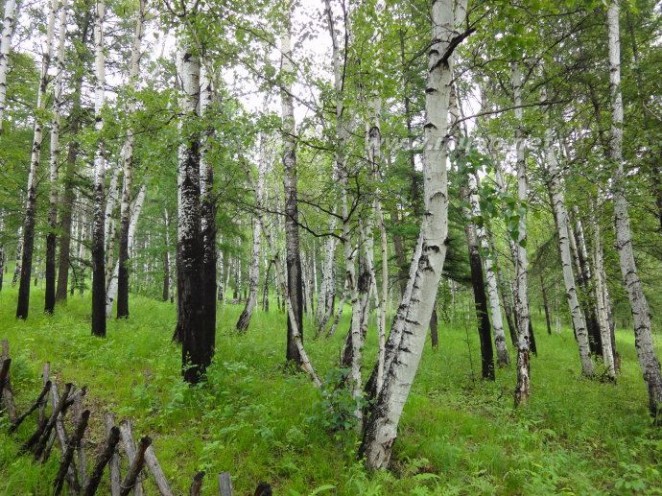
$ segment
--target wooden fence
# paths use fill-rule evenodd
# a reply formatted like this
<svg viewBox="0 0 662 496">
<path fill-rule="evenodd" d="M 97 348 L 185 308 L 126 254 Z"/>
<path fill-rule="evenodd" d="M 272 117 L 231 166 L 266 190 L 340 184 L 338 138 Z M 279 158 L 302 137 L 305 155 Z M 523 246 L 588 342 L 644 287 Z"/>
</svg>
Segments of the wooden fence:
<svg viewBox="0 0 662 496">
<path fill-rule="evenodd" d="M 56 446 L 61 454 L 58 472 L 52 485 L 54 495 L 60 495 L 66 484 L 70 494 L 88 496 L 97 494 L 102 477 L 107 468 L 110 478 L 110 496 L 145 496 L 143 482 L 147 476 L 151 476 L 161 496 L 175 496 L 159 464 L 149 436 L 143 436 L 135 443 L 131 421 L 124 420 L 117 425 L 114 415 L 110 412 L 104 416 L 106 437 L 97 451 L 90 469 L 84 440 L 90 419 L 90 410 L 84 408 L 84 400 L 87 393 L 86 387 L 78 388 L 71 383 L 65 384 L 60 392 L 55 382 L 50 379 L 50 365 L 46 364 L 43 370 L 43 387 L 37 398 L 25 412 L 19 415 L 16 408 L 10 377 L 11 361 L 8 342 L 3 339 L 0 366 L 0 415 L 7 414 L 9 421 L 9 433 L 14 435 L 21 424 L 36 413 L 36 427 L 30 437 L 21 443 L 20 454 L 31 455 L 37 462 L 46 463 Z M 234 496 L 230 473 L 224 472 L 218 475 L 218 488 L 220 496 Z M 189 496 L 200 496 L 205 473 L 200 471 L 194 476 L 189 489 Z M 272 490 L 268 483 L 260 482 L 253 496 L 272 496 Z M 69 412 L 73 432 L 67 432 L 64 420 Z M 121 457 L 126 457 L 126 463 L 121 464 Z M 123 474 L 121 469 L 122 465 L 126 467 Z"/>
</svg>

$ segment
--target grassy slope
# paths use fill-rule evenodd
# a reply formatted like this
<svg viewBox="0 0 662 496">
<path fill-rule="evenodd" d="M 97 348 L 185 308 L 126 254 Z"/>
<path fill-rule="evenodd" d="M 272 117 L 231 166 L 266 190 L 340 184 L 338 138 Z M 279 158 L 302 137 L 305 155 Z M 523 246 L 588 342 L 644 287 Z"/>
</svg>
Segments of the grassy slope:
<svg viewBox="0 0 662 496">
<path fill-rule="evenodd" d="M 49 360 L 59 381 L 89 386 L 87 402 L 92 410 L 93 442 L 102 439 L 102 413 L 111 409 L 119 419 L 132 418 L 136 435 L 151 434 L 159 459 L 170 482 L 183 495 L 195 471 L 232 472 L 237 495 L 251 494 L 258 480 L 270 481 L 279 495 L 308 494 L 324 485 L 336 486 L 328 494 L 364 495 L 429 494 L 662 494 L 662 477 L 656 467 L 662 453 L 662 434 L 650 429 L 645 407 L 645 389 L 636 364 L 631 332 L 619 332 L 618 343 L 624 370 L 617 386 L 586 381 L 578 378 L 578 358 L 571 332 L 550 336 L 537 333 L 541 356 L 532 362 L 533 398 L 528 406 L 518 411 L 512 410 L 513 369 L 501 370 L 494 385 L 472 379 L 471 364 L 479 372 L 477 338 L 461 323 L 453 329 L 442 328 L 440 351 L 427 349 L 401 425 L 394 472 L 368 476 L 353 458 L 356 438 L 347 432 L 329 432 L 326 426 L 335 421 L 326 412 L 319 394 L 302 374 L 292 374 L 282 369 L 284 316 L 277 312 L 256 314 L 248 334 L 238 337 L 232 330 L 242 308 L 230 306 L 219 308 L 217 354 L 207 385 L 189 390 L 179 380 L 180 350 L 169 342 L 175 319 L 174 305 L 133 297 L 131 320 L 123 322 L 110 321 L 106 341 L 89 336 L 89 299 L 75 296 L 51 318 L 41 315 L 42 292 L 34 291 L 31 317 L 26 323 L 14 320 L 16 291 L 7 289 L 0 293 L 0 339 L 9 338 L 13 359 L 13 380 L 19 403 L 23 406 L 38 395 L 40 365 Z M 47 494 L 57 466 L 53 459 L 44 468 L 17 454 L 18 441 L 25 439 L 35 423 L 31 419 L 18 435 L 9 438 L 0 427 L 0 495 Z M 344 336 L 339 335 L 329 340 L 306 340 L 312 360 L 322 375 L 331 373 Z M 366 353 L 370 364 L 374 356 L 374 336 L 370 338 Z M 216 494 L 210 475 L 205 494 Z"/>
</svg>

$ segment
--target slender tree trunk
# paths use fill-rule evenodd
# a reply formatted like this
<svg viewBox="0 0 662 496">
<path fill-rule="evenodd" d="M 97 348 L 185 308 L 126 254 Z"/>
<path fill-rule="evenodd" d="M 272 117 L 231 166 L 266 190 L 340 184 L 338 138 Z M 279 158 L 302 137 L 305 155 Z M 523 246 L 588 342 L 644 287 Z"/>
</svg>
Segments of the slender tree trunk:
<svg viewBox="0 0 662 496">
<path fill-rule="evenodd" d="M 271 268 L 273 264 L 273 260 L 268 260 L 266 265 L 262 295 L 262 309 L 265 313 L 269 311 L 269 281 Z"/>
<path fill-rule="evenodd" d="M 295 335 L 297 330 L 300 338 L 303 342 L 303 315 L 302 274 L 300 252 L 298 217 L 296 151 L 296 126 L 294 118 L 292 87 L 291 82 L 286 82 L 283 86 L 281 92 L 283 141 L 283 154 L 285 201 L 285 226 L 286 242 L 287 288 L 294 318 L 297 322 L 291 322 L 291 316 L 288 312 L 288 322 L 286 360 L 295 362 L 301 366 L 301 358 Z M 291 14 L 292 4 L 288 0 L 285 24 L 281 37 L 281 69 L 287 80 L 293 72 L 293 67 L 291 41 Z"/>
<path fill-rule="evenodd" d="M 162 295 L 163 301 L 167 301 L 172 297 L 171 288 L 172 285 L 170 247 L 170 217 L 167 208 L 164 208 L 165 244 L 163 255 L 164 275 Z"/>
<path fill-rule="evenodd" d="M 485 225 L 481 226 L 476 226 L 476 233 L 480 242 L 480 246 L 484 254 L 483 261 L 487 285 L 487 293 L 491 315 L 492 328 L 494 331 L 494 337 L 495 347 L 497 351 L 497 362 L 499 367 L 507 366 L 510 362 L 510 358 L 506 344 L 506 339 L 504 330 L 496 276 L 494 272 L 494 263 L 491 256 L 489 243 Z M 478 191 L 478 179 L 476 174 L 470 174 L 468 179 L 469 183 L 469 198 L 471 205 L 471 212 L 472 217 L 481 217 L 481 212 Z"/>
<path fill-rule="evenodd" d="M 120 212 L 119 262 L 118 280 L 117 318 L 129 318 L 129 312 L 129 231 L 131 215 L 130 211 L 133 176 L 133 164 L 134 130 L 129 127 L 124 145 L 122 156 L 123 168 L 123 185 Z M 128 82 L 131 88 L 135 88 L 138 82 L 140 65 L 142 40 L 144 35 L 144 24 L 147 12 L 146 0 L 140 0 L 136 23 L 132 48 Z M 136 104 L 135 98 L 130 96 L 126 111 L 130 115 L 135 112 Z"/>
<path fill-rule="evenodd" d="M 6 268 L 6 254 L 4 244 L 0 241 L 0 293 L 3 287 L 4 275 Z M 0 209 L 0 236 L 4 233 L 5 226 L 4 222 L 4 212 Z"/>
<path fill-rule="evenodd" d="M 639 362 L 648 387 L 649 409 L 657 425 L 662 425 L 661 413 L 662 401 L 662 375 L 659 361 L 656 355 L 652 334 L 649 308 L 638 273 L 633 251 L 632 234 L 628 209 L 628 202 L 625 195 L 625 184 L 627 180 L 624 167 L 622 150 L 623 130 L 623 106 L 621 90 L 620 59 L 619 0 L 611 0 L 608 11 L 610 86 L 612 117 L 610 148 L 610 159 L 616 165 L 615 186 L 613 191 L 616 232 L 616 245 L 619 256 L 622 275 L 630 303 L 634 323 L 635 345 Z"/>
<path fill-rule="evenodd" d="M 592 353 L 599 355 L 603 354 L 600 328 L 597 317 L 596 302 L 594 299 L 594 293 L 591 289 L 590 285 L 592 278 L 592 271 L 590 265 L 587 245 L 585 238 L 583 226 L 579 214 L 578 206 L 573 206 L 574 224 L 574 230 L 569 226 L 569 235 L 574 236 L 576 247 L 576 251 L 581 275 L 578 279 L 583 295 L 583 304 L 589 336 L 589 341 Z"/>
<path fill-rule="evenodd" d="M 56 301 L 65 301 L 67 298 L 71 257 L 72 223 L 73 209 L 76 196 L 74 189 L 76 163 L 79 151 L 78 136 L 81 125 L 82 110 L 81 103 L 83 76 L 83 71 L 76 71 L 73 84 L 74 90 L 72 98 L 73 102 L 68 125 L 71 137 L 68 147 L 64 183 L 64 188 L 61 205 L 60 224 L 60 234 L 57 287 L 55 297 Z M 86 46 L 90 24 L 91 15 L 85 14 L 81 26 L 80 48 L 76 53 L 76 61 L 81 64 L 84 56 L 87 51 Z"/>
<path fill-rule="evenodd" d="M 237 331 L 246 331 L 249 325 L 253 311 L 257 303 L 259 280 L 259 272 L 261 248 L 261 223 L 262 211 L 264 207 L 265 183 L 265 178 L 267 171 L 268 164 L 267 151 L 267 141 L 266 137 L 263 133 L 260 138 L 260 157 L 258 163 L 258 174 L 256 186 L 256 202 L 255 206 L 257 218 L 253 222 L 253 240 L 251 265 L 249 269 L 249 294 L 243 311 L 236 325 Z"/>
<path fill-rule="evenodd" d="M 412 265 L 410 282 L 411 293 L 408 299 L 406 293 L 399 312 L 404 318 L 395 321 L 388 341 L 392 343 L 392 356 L 385 359 L 387 363 L 384 384 L 375 402 L 370 408 L 359 453 L 366 461 L 368 467 L 372 469 L 386 468 L 389 464 L 400 418 L 419 364 L 442 272 L 446 251 L 445 243 L 448 231 L 447 162 L 447 146 L 445 142 L 448 126 L 448 114 L 452 69 L 452 51 L 451 40 L 457 35 L 456 26 L 461 26 L 466 16 L 466 1 L 437 0 L 432 3 L 432 22 L 433 30 L 428 59 L 428 77 L 426 89 L 426 107 L 425 142 L 423 157 L 424 194 L 426 214 L 421 226 L 420 249 Z M 402 326 L 402 332 L 397 332 L 396 324 Z M 448 57 L 442 56 L 449 50 Z"/>
<path fill-rule="evenodd" d="M 551 318 L 549 303 L 548 299 L 547 290 L 542 272 L 541 271 L 540 276 L 541 291 L 543 302 L 544 312 L 545 316 L 548 335 L 552 335 Z"/>
<path fill-rule="evenodd" d="M 20 319 L 27 319 L 29 311 L 30 290 L 34 244 L 37 201 L 37 185 L 43 135 L 43 114 L 47 97 L 47 92 L 50 82 L 49 70 L 53 52 L 54 29 L 58 4 L 58 0 L 51 0 L 49 10 L 45 48 L 42 54 L 41 70 L 37 96 L 37 102 L 28 181 L 27 195 L 23 228 L 23 245 L 17 307 L 16 317 Z"/>
<path fill-rule="evenodd" d="M 527 218 L 526 211 L 520 217 L 518 229 L 518 237 L 514 245 L 515 271 L 515 316 L 518 336 L 517 373 L 517 382 L 515 392 L 515 404 L 519 405 L 527 402 L 530 395 L 530 355 L 531 337 L 528 331 L 529 327 L 528 280 L 527 276 L 528 266 L 528 260 L 526 247 L 527 237 Z M 522 96 L 522 77 L 518 64 L 513 64 L 512 82 L 514 97 L 515 115 L 518 125 L 516 132 L 516 164 L 518 184 L 518 197 L 519 205 L 525 208 L 528 203 L 528 183 L 524 143 Z"/>
<path fill-rule="evenodd" d="M 116 208 L 120 194 L 119 179 L 120 181 L 120 169 L 117 165 L 113 165 L 110 183 L 106 193 L 105 212 L 105 218 L 104 235 L 105 245 L 104 249 L 105 257 L 106 275 L 105 277 L 107 289 L 111 284 L 111 278 L 113 277 L 114 257 L 114 244 L 116 236 L 116 231 L 115 218 Z"/>
<path fill-rule="evenodd" d="M 476 228 L 472 221 L 473 216 L 471 211 L 466 207 L 465 212 L 466 221 L 465 228 L 469 254 L 469 261 L 477 324 L 481 350 L 481 369 L 483 379 L 495 380 L 495 375 L 491 334 L 491 326 L 488 311 L 488 305 L 483 274 L 482 262 L 479 249 L 479 243 Z M 464 184 L 460 191 L 460 196 L 465 203 L 470 203 L 470 189 Z"/>
<path fill-rule="evenodd" d="M 130 208 L 131 213 L 131 217 L 127 234 L 127 251 L 130 252 L 134 250 L 135 234 L 138 222 L 144 202 L 147 188 L 143 185 Z M 113 265 L 113 271 L 107 293 L 107 299 L 106 314 L 109 318 L 112 314 L 113 303 L 118 293 L 119 287 L 118 283 L 119 279 L 119 274 L 121 266 L 119 260 Z"/>
<path fill-rule="evenodd" d="M 61 0 L 59 7 L 59 30 L 57 46 L 55 53 L 54 65 L 56 72 L 53 93 L 53 116 L 51 122 L 50 153 L 49 171 L 50 185 L 48 223 L 49 221 L 49 230 L 46 241 L 45 308 L 45 313 L 52 314 L 55 306 L 56 278 L 56 248 L 57 240 L 56 231 L 58 227 L 57 222 L 58 194 L 58 172 L 60 156 L 60 136 L 62 97 L 64 74 L 64 64 L 67 9 L 67 0 Z"/>
<path fill-rule="evenodd" d="M 607 307 L 606 286 L 606 281 L 603 277 L 604 271 L 604 265 L 602 244 L 599 221 L 594 223 L 593 236 L 593 240 L 594 280 L 594 293 L 597 306 L 596 311 L 601 337 L 603 362 L 606 369 L 606 376 L 610 381 L 615 382 L 616 378 L 615 356 L 612 346 L 612 338 Z"/>
<path fill-rule="evenodd" d="M 22 234 L 23 230 L 23 226 L 21 225 L 18 230 L 17 236 L 17 240 L 15 262 L 15 267 L 11 283 L 12 287 L 16 285 L 20 277 L 21 272 L 21 268 L 23 249 L 23 236 Z"/>
<path fill-rule="evenodd" d="M 552 142 L 552 130 L 547 128 L 545 138 L 545 157 L 549 176 L 548 185 L 552 201 L 552 206 L 556 220 L 559 241 L 559 245 L 566 296 L 574 327 L 582 368 L 582 374 L 587 377 L 591 377 L 595 374 L 591 357 L 588 332 L 584 315 L 579 301 L 570 245 L 570 229 L 568 225 L 568 216 L 561 187 L 561 174 Z"/>
<path fill-rule="evenodd" d="M 105 261 L 105 222 L 104 199 L 105 153 L 105 143 L 99 136 L 94 163 L 93 227 L 92 240 L 92 334 L 104 338 L 106 334 L 106 284 Z M 103 26 L 105 17 L 105 5 L 103 0 L 97 0 L 96 6 L 95 27 L 95 127 L 97 132 L 101 134 L 104 124 L 102 114 L 102 110 L 105 104 L 105 63 Z"/>
<path fill-rule="evenodd" d="M 2 32 L 0 40 L 0 134 L 2 133 L 3 127 L 4 112 L 6 107 L 7 79 L 9 57 L 17 16 L 17 4 L 16 0 L 6 0 L 4 7 L 4 12 L 2 28 Z"/>
</svg>

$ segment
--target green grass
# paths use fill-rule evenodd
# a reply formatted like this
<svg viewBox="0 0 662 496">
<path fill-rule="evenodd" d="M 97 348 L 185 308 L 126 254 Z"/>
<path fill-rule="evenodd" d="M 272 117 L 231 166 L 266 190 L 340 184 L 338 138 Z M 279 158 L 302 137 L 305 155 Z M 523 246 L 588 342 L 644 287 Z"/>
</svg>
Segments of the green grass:
<svg viewBox="0 0 662 496">
<path fill-rule="evenodd" d="M 464 321 L 440 329 L 440 349 L 434 353 L 428 345 L 400 427 L 392 472 L 369 475 L 354 458 L 358 438 L 350 431 L 332 431 L 328 427 L 343 420 L 330 414 L 321 393 L 312 386 L 305 375 L 283 369 L 285 316 L 277 311 L 255 314 L 248 334 L 238 336 L 233 329 L 242 307 L 229 305 L 219 307 L 217 353 L 206 384 L 191 389 L 180 382 L 180 350 L 170 342 L 175 320 L 174 305 L 133 296 L 130 321 L 109 321 L 107 339 L 90 337 L 88 296 L 75 296 L 52 317 L 42 315 L 43 295 L 39 288 L 33 292 L 31 315 L 26 323 L 14 319 L 16 291 L 6 287 L 0 294 L 0 337 L 9 339 L 13 359 L 12 378 L 20 411 L 37 396 L 40 388 L 39 373 L 44 362 L 50 361 L 56 380 L 90 387 L 86 403 L 92 411 L 90 440 L 94 444 L 103 440 L 103 412 L 113 411 L 119 419 L 132 418 L 136 436 L 149 434 L 166 475 L 178 494 L 187 494 L 190 479 L 198 469 L 209 473 L 204 494 L 216 494 L 215 473 L 231 471 L 237 495 L 251 494 L 260 479 L 270 482 L 278 495 L 320 494 L 363 495 L 662 494 L 662 477 L 657 467 L 662 456 L 662 434 L 651 427 L 646 408 L 646 391 L 636 361 L 631 331 L 617 333 L 623 369 L 617 386 L 580 379 L 577 351 L 570 331 L 550 336 L 538 332 L 540 356 L 532 362 L 533 397 L 525 408 L 513 410 L 514 369 L 498 370 L 495 384 L 479 381 L 479 348 L 475 333 Z M 29 457 L 17 456 L 18 447 L 34 427 L 33 418 L 16 435 L 8 436 L 0 419 L 0 495 L 48 495 L 58 461 L 53 459 L 45 466 L 34 464 Z M 305 340 L 312 360 L 321 375 L 333 375 L 344 336 L 340 332 L 331 339 Z M 372 364 L 376 350 L 373 329 L 366 350 L 366 363 Z"/>
</svg>

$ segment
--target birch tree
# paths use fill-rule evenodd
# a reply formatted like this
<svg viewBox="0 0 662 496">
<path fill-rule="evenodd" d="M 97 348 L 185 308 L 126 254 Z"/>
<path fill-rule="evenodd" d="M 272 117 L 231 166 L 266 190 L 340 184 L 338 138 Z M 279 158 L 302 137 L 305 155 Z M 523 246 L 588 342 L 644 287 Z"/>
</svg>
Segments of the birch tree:
<svg viewBox="0 0 662 496">
<path fill-rule="evenodd" d="M 292 2 L 286 1 L 285 23 L 281 33 L 281 73 L 283 80 L 281 84 L 281 97 L 283 140 L 283 151 L 285 206 L 286 257 L 288 294 L 292 308 L 292 315 L 288 314 L 288 322 L 286 360 L 301 364 L 301 358 L 295 337 L 295 329 L 303 341 L 303 315 L 302 274 L 300 253 L 298 215 L 296 155 L 296 127 L 292 91 L 292 79 L 294 71 L 292 58 L 291 29 Z M 293 315 L 297 322 L 292 322 Z"/>
<path fill-rule="evenodd" d="M 63 102 L 62 96 L 65 73 L 64 65 L 67 10 L 67 0 L 61 0 L 58 10 L 58 37 L 57 46 L 54 52 L 55 57 L 53 63 L 55 70 L 55 78 L 53 84 L 53 96 L 51 126 L 49 172 L 50 185 L 48 218 L 49 230 L 46 241 L 45 305 L 45 313 L 53 313 L 55 304 L 56 266 L 56 245 L 57 241 L 56 232 L 58 225 L 57 219 L 58 199 L 58 171 L 60 163 L 60 139 L 61 117 Z"/>
<path fill-rule="evenodd" d="M 432 39 L 428 52 L 428 78 L 426 86 L 426 110 L 425 143 L 423 155 L 425 216 L 422 222 L 420 238 L 420 251 L 413 261 L 408 286 L 412 288 L 409 298 L 403 299 L 399 313 L 404 317 L 401 322 L 402 332 L 396 332 L 395 322 L 389 339 L 392 358 L 388 358 L 383 387 L 369 411 L 369 415 L 364 425 L 364 434 L 359 454 L 365 458 L 367 466 L 372 469 L 386 468 L 389 464 L 400 418 L 419 364 L 442 273 L 446 250 L 445 243 L 448 231 L 447 139 L 448 123 L 448 110 L 451 87 L 453 50 L 471 31 L 457 32 L 466 19 L 466 0 L 435 0 L 432 5 Z"/>
<path fill-rule="evenodd" d="M 126 139 L 122 150 L 123 182 L 120 215 L 119 260 L 117 303 L 117 318 L 129 318 L 129 229 L 132 215 L 130 211 L 133 176 L 133 151 L 135 138 L 133 129 L 131 125 L 127 129 Z M 135 90 L 139 81 L 140 62 L 142 55 L 142 42 L 144 34 L 144 28 L 147 11 L 147 0 L 140 0 L 135 27 L 130 60 L 128 84 L 130 93 Z M 135 112 L 136 106 L 136 98 L 130 95 L 126 108 L 126 112 L 129 116 Z"/>
<path fill-rule="evenodd" d="M 649 409 L 656 425 L 662 425 L 662 375 L 659 361 L 656 355 L 651 328 L 650 310 L 638 273 L 634 255 L 628 201 L 625 195 L 626 176 L 622 150 L 624 117 L 621 87 L 621 58 L 620 53 L 619 0 L 610 0 L 607 16 L 609 56 L 609 73 L 611 104 L 611 134 L 609 144 L 609 157 L 616 168 L 614 180 L 613 194 L 616 237 L 616 243 L 624 285 L 628 295 L 634 324 L 635 344 L 638 360 L 648 387 Z"/>
<path fill-rule="evenodd" d="M 23 225 L 23 236 L 17 308 L 16 317 L 20 319 L 27 319 L 29 311 L 30 292 L 34 246 L 37 200 L 37 188 L 38 174 L 41 157 L 41 150 L 43 138 L 44 112 L 49 86 L 51 79 L 49 72 L 53 53 L 53 44 L 55 28 L 56 14 L 59 5 L 58 0 L 50 0 L 49 5 L 46 36 L 42 46 L 42 52 L 41 67 L 34 120 L 34 127 L 29 170 L 25 214 Z"/>
<path fill-rule="evenodd" d="M 14 33 L 18 7 L 16 0 L 7 0 L 4 5 L 4 11 L 2 28 L 2 32 L 0 40 L 0 134 L 2 133 L 4 113 L 6 107 L 7 79 L 9 57 L 13 35 Z"/>
<path fill-rule="evenodd" d="M 97 0 L 96 5 L 94 36 L 95 62 L 95 130 L 99 133 L 94 161 L 93 206 L 92 259 L 92 334 L 104 338 L 106 334 L 106 291 L 105 248 L 105 221 L 104 184 L 106 163 L 105 152 L 105 143 L 101 136 L 104 125 L 102 111 L 105 104 L 105 63 L 104 40 L 105 5 L 102 0 Z"/>
<path fill-rule="evenodd" d="M 558 234 L 559 244 L 566 297 L 571 315 L 579 352 L 583 375 L 591 378 L 594 374 L 593 363 L 591 359 L 588 332 L 584 315 L 579 301 L 570 248 L 568 217 L 561 182 L 560 172 L 555 151 L 552 143 L 553 133 L 551 129 L 547 128 L 545 136 L 545 157 L 549 179 L 549 188 Z"/>
<path fill-rule="evenodd" d="M 523 123 L 522 92 L 522 76 L 519 66 L 515 63 L 512 68 L 512 86 L 514 98 L 515 116 L 517 123 L 515 148 L 516 153 L 517 190 L 519 213 L 519 219 L 516 233 L 514 233 L 513 253 L 515 261 L 515 314 L 517 333 L 517 382 L 515 392 L 515 405 L 526 403 L 530 394 L 530 354 L 531 338 L 529 332 L 530 321 L 528 295 L 528 259 L 526 247 L 527 241 L 527 226 L 528 182 L 526 162 Z"/>
<path fill-rule="evenodd" d="M 249 269 L 249 288 L 248 297 L 243 310 L 236 325 L 237 331 L 246 331 L 250 323 L 253 311 L 257 303 L 261 255 L 261 221 L 265 200 L 265 180 L 269 162 L 269 157 L 267 147 L 269 146 L 266 134 L 261 133 L 259 143 L 259 155 L 257 171 L 257 181 L 255 187 L 255 214 L 257 218 L 253 220 L 252 236 L 253 240 L 252 245 L 251 265 Z"/>
</svg>

